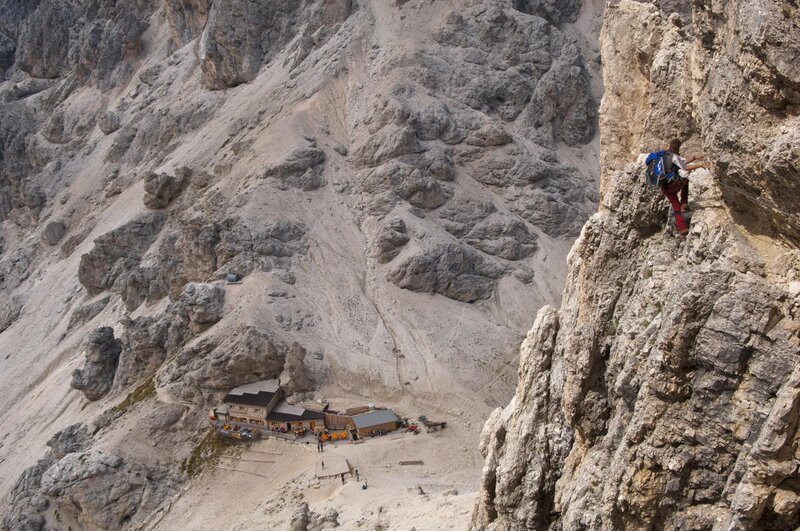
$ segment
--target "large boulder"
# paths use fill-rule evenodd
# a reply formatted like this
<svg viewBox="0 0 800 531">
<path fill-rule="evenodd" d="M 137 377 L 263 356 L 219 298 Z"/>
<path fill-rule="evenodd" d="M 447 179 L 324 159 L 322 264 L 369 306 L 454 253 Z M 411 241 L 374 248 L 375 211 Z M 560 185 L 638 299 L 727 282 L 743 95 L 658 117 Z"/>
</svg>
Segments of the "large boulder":
<svg viewBox="0 0 800 531">
<path fill-rule="evenodd" d="M 493 292 L 496 281 L 504 272 L 502 268 L 482 258 L 480 254 L 465 246 L 454 243 L 439 243 L 406 259 L 388 275 L 388 279 L 399 287 L 413 291 L 443 295 L 449 298 L 464 302 L 471 302 L 488 298 Z"/>
<path fill-rule="evenodd" d="M 223 312 L 225 291 L 221 284 L 197 283 L 192 282 L 186 285 L 178 302 L 185 310 L 188 316 L 190 327 L 194 333 L 198 333 L 206 329 L 221 319 Z"/>
<path fill-rule="evenodd" d="M 184 189 L 188 183 L 188 180 L 178 176 L 161 173 L 149 172 L 145 175 L 144 182 L 144 190 L 145 192 L 143 200 L 146 207 L 152 209 L 162 209 L 167 207 L 173 199 L 177 197 Z"/>
<path fill-rule="evenodd" d="M 51 450 L 53 456 L 57 459 L 61 459 L 68 454 L 85 450 L 91 441 L 91 437 L 86 426 L 82 424 L 74 424 L 55 434 L 46 444 Z"/>
<path fill-rule="evenodd" d="M 82 305 L 75 310 L 70 317 L 70 320 L 68 326 L 68 330 L 85 323 L 97 316 L 107 305 L 110 300 L 110 296 L 105 296 L 96 301 L 90 302 Z"/>
<path fill-rule="evenodd" d="M 13 323 L 19 318 L 23 308 L 23 301 L 19 296 L 7 297 L 4 295 L 0 295 L 0 333 L 7 329 Z"/>
<path fill-rule="evenodd" d="M 242 384 L 265 379 L 278 378 L 284 370 L 287 351 L 286 345 L 277 340 L 266 332 L 250 326 L 241 326 L 216 337 L 204 338 L 199 342 L 186 348 L 167 363 L 157 376 L 157 385 L 164 388 L 174 395 L 188 401 L 204 401 L 208 390 L 213 390 L 223 392 Z"/>
<path fill-rule="evenodd" d="M 113 328 L 107 327 L 101 327 L 91 332 L 87 340 L 85 350 L 86 358 L 84 367 L 73 372 L 72 379 L 70 386 L 83 392 L 88 400 L 98 400 L 107 394 L 111 388 L 115 375 L 121 350 L 121 342 L 114 338 Z"/>
<path fill-rule="evenodd" d="M 113 111 L 107 111 L 100 114 L 97 119 L 97 124 L 103 134 L 108 135 L 118 130 L 121 126 L 121 118 L 119 114 Z"/>
<path fill-rule="evenodd" d="M 42 238 L 48 245 L 57 245 L 66 233 L 66 225 L 61 221 L 54 221 L 47 224 L 42 234 Z"/>
<path fill-rule="evenodd" d="M 285 361 L 284 369 L 279 378 L 280 385 L 286 394 L 290 395 L 295 393 L 308 391 L 312 388 L 305 371 L 304 362 L 306 355 L 306 350 L 298 343 L 294 342 L 287 351 Z"/>
<path fill-rule="evenodd" d="M 43 529 L 46 521 L 43 514 L 49 507 L 51 501 L 40 492 L 42 475 L 54 462 L 52 455 L 47 455 L 32 466 L 26 469 L 20 476 L 12 489 L 8 499 L 6 514 L 2 522 L 4 529 L 26 531 L 39 531 Z"/>
<path fill-rule="evenodd" d="M 55 498 L 61 511 L 72 514 L 84 528 L 107 529 L 121 529 L 139 511 L 146 509 L 151 511 L 172 491 L 169 479 L 133 460 L 127 462 L 120 454 L 91 449 L 84 452 L 71 453 L 56 462 L 41 475 L 41 492 L 46 496 Z"/>
<path fill-rule="evenodd" d="M 383 226 L 380 230 L 375 240 L 372 244 L 372 253 L 377 259 L 379 263 L 387 263 L 394 259 L 400 252 L 403 247 L 409 240 L 405 222 L 399 218 L 390 218 Z"/>
<path fill-rule="evenodd" d="M 322 174 L 322 165 L 325 159 L 325 155 L 323 151 L 312 145 L 304 148 L 298 148 L 292 151 L 283 159 L 265 169 L 262 175 L 265 178 L 275 178 L 283 189 L 294 188 L 309 191 L 319 188 L 325 184 L 325 180 Z"/>
</svg>

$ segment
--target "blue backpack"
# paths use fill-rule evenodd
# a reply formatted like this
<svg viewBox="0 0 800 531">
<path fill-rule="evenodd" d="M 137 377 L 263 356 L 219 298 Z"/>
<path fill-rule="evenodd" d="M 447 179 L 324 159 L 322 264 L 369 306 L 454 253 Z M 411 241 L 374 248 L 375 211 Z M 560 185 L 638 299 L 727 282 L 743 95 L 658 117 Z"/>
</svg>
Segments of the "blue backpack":
<svg viewBox="0 0 800 531">
<path fill-rule="evenodd" d="M 673 164 L 671 154 L 667 151 L 663 150 L 661 151 L 653 152 L 649 154 L 645 161 L 647 167 L 646 174 L 646 183 L 652 186 L 663 186 L 674 180 L 678 175 Z"/>
</svg>

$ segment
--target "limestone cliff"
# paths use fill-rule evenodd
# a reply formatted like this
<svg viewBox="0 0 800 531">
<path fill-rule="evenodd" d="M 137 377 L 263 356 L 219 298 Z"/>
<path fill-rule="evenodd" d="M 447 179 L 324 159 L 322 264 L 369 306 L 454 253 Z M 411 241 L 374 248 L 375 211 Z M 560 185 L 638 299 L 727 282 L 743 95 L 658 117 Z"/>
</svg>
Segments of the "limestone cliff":
<svg viewBox="0 0 800 531">
<path fill-rule="evenodd" d="M 522 347 L 518 389 L 509 406 L 494 413 L 484 428 L 480 447 L 486 456 L 481 497 L 473 518 L 476 529 L 795 529 L 800 515 L 800 251 L 797 246 L 800 173 L 798 110 L 800 19 L 795 2 L 638 2 L 623 0 L 607 7 L 601 36 L 605 89 L 600 115 L 603 175 L 600 209 L 587 223 L 569 255 L 569 270 L 560 310 L 542 308 Z M 656 191 L 645 187 L 641 165 L 631 164 L 640 152 L 656 149 L 674 136 L 688 138 L 684 152 L 705 152 L 711 171 L 697 170 L 691 175 L 691 232 L 685 240 L 666 232 L 666 203 Z"/>
</svg>

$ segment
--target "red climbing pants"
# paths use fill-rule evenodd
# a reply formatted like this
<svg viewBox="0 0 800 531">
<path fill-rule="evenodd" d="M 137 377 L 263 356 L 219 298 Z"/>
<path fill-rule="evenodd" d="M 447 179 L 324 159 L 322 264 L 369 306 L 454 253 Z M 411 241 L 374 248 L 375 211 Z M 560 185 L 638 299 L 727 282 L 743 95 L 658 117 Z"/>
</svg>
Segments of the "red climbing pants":
<svg viewBox="0 0 800 531">
<path fill-rule="evenodd" d="M 681 206 L 688 204 L 688 179 L 679 178 L 664 186 L 661 187 L 662 192 L 665 196 L 671 205 L 675 216 L 676 226 L 678 232 L 683 232 L 689 229 L 681 212 Z M 678 196 L 680 193 L 680 201 Z"/>
</svg>

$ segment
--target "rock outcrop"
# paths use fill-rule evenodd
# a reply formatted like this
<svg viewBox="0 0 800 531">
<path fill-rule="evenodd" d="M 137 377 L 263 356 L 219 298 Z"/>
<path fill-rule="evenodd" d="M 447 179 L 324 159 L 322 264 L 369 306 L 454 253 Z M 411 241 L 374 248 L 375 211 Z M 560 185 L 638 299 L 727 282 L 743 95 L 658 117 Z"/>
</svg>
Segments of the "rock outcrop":
<svg viewBox="0 0 800 531">
<path fill-rule="evenodd" d="M 399 218 L 392 218 L 382 227 L 373 246 L 373 252 L 379 263 L 387 263 L 394 259 L 400 252 L 403 247 L 410 239 L 407 233 L 407 228 L 405 222 Z"/>
<path fill-rule="evenodd" d="M 114 286 L 118 282 L 123 282 L 127 276 L 138 264 L 145 252 L 155 240 L 165 221 L 164 215 L 157 212 L 145 214 L 97 238 L 94 242 L 94 247 L 89 253 L 82 255 L 77 277 L 91 295 L 95 295 Z"/>
<path fill-rule="evenodd" d="M 50 1 L 39 2 L 19 23 L 16 39 L 15 63 L 17 67 L 35 77 L 54 78 L 72 71 L 80 78 L 97 82 L 108 88 L 125 79 L 131 72 L 131 67 L 142 47 L 141 36 L 147 26 L 147 17 L 142 15 L 150 12 L 152 8 L 148 3 L 132 0 L 124 2 L 103 1 L 94 6 L 86 6 L 77 3 Z"/>
<path fill-rule="evenodd" d="M 570 254 L 568 278 L 560 310 L 542 308 L 522 347 L 518 387 L 511 404 L 491 416 L 482 433 L 481 448 L 486 458 L 480 499 L 473 518 L 476 529 L 793 529 L 800 516 L 797 445 L 800 440 L 800 363 L 800 255 L 796 243 L 795 208 L 773 196 L 777 187 L 800 192 L 800 179 L 782 162 L 778 173 L 769 163 L 774 152 L 786 161 L 794 156 L 785 143 L 798 117 L 787 106 L 797 96 L 785 56 L 797 53 L 800 31 L 786 22 L 798 13 L 792 2 L 728 3 L 723 7 L 712 2 L 675 3 L 680 12 L 691 11 L 692 21 L 666 11 L 668 6 L 624 0 L 606 8 L 602 37 L 606 94 L 601 109 L 604 172 L 600 210 L 586 223 Z M 667 204 L 657 192 L 646 188 L 641 164 L 619 165 L 680 135 L 688 151 L 704 149 L 711 171 L 697 170 L 690 177 L 691 232 L 684 241 L 663 228 L 668 224 Z M 786 28 L 780 35 L 760 30 L 766 23 Z M 774 48 L 778 42 L 788 46 L 778 53 Z"/>
<path fill-rule="evenodd" d="M 146 207 L 150 209 L 162 209 L 168 206 L 172 200 L 180 194 L 188 183 L 183 177 L 179 176 L 149 172 L 144 179 L 144 186 L 145 194 L 143 200 Z"/>
<path fill-rule="evenodd" d="M 214 284 L 190 283 L 186 285 L 179 301 L 188 316 L 190 327 L 194 333 L 199 333 L 220 320 L 222 315 L 224 300 L 224 290 L 220 284 Z"/>
<path fill-rule="evenodd" d="M 400 264 L 389 274 L 388 279 L 402 288 L 418 292 L 440 294 L 459 301 L 470 302 L 490 297 L 494 286 L 494 280 L 503 274 L 503 270 L 491 263 L 483 259 L 481 255 L 467 247 L 456 244 L 444 244 L 409 257 Z"/>
<path fill-rule="evenodd" d="M 54 221 L 47 224 L 42 234 L 42 239 L 50 245 L 57 245 L 66 233 L 66 227 L 62 221 Z"/>
<path fill-rule="evenodd" d="M 93 330 L 87 339 L 86 348 L 86 357 L 84 367 L 73 372 L 71 387 L 82 391 L 88 400 L 98 400 L 108 393 L 114 380 L 119 360 L 121 349 L 120 341 L 114 337 L 113 329 L 109 327 L 104 327 Z"/>
<path fill-rule="evenodd" d="M 312 385 L 306 375 L 304 364 L 306 356 L 306 350 L 299 344 L 295 342 L 291 345 L 286 353 L 284 369 L 279 377 L 279 381 L 282 389 L 289 395 L 309 391 L 312 389 Z"/>
<path fill-rule="evenodd" d="M 205 85 L 212 89 L 221 89 L 252 81 L 257 76 L 262 65 L 272 60 L 281 49 L 304 30 L 301 38 L 298 62 L 304 58 L 315 45 L 322 44 L 311 37 L 331 34 L 331 27 L 342 22 L 349 16 L 351 9 L 351 0 L 321 0 L 317 2 L 303 3 L 274 1 L 258 2 L 251 0 L 230 0 L 212 4 L 208 12 L 206 24 L 200 39 L 200 56 Z M 304 23 L 309 20 L 313 21 L 303 29 Z"/>
<path fill-rule="evenodd" d="M 169 482 L 161 474 L 149 470 L 137 463 L 126 463 L 119 455 L 104 453 L 100 451 L 70 449 L 68 453 L 59 457 L 55 451 L 26 472 L 15 487 L 12 496 L 15 503 L 13 512 L 3 522 L 11 529 L 41 529 L 46 521 L 42 513 L 54 505 L 57 512 L 75 519 L 79 525 L 94 528 L 119 528 L 130 523 L 136 512 L 145 508 L 152 510 L 157 506 L 154 501 L 163 499 L 172 489 Z M 27 512 L 17 511 L 21 507 L 26 507 Z"/>
<path fill-rule="evenodd" d="M 287 347 L 269 334 L 252 327 L 237 328 L 230 333 L 202 340 L 197 344 L 181 350 L 179 354 L 159 371 L 157 378 L 158 385 L 174 395 L 191 402 L 204 402 L 206 398 L 199 389 L 214 390 L 223 392 L 242 384 L 265 379 L 278 378 L 284 369 L 287 351 Z"/>
<path fill-rule="evenodd" d="M 322 174 L 320 165 L 325 161 L 325 153 L 313 145 L 305 148 L 298 148 L 292 151 L 288 156 L 264 170 L 262 178 L 276 178 L 283 189 L 290 187 L 308 191 L 315 190 L 325 184 L 325 180 Z"/>
</svg>

